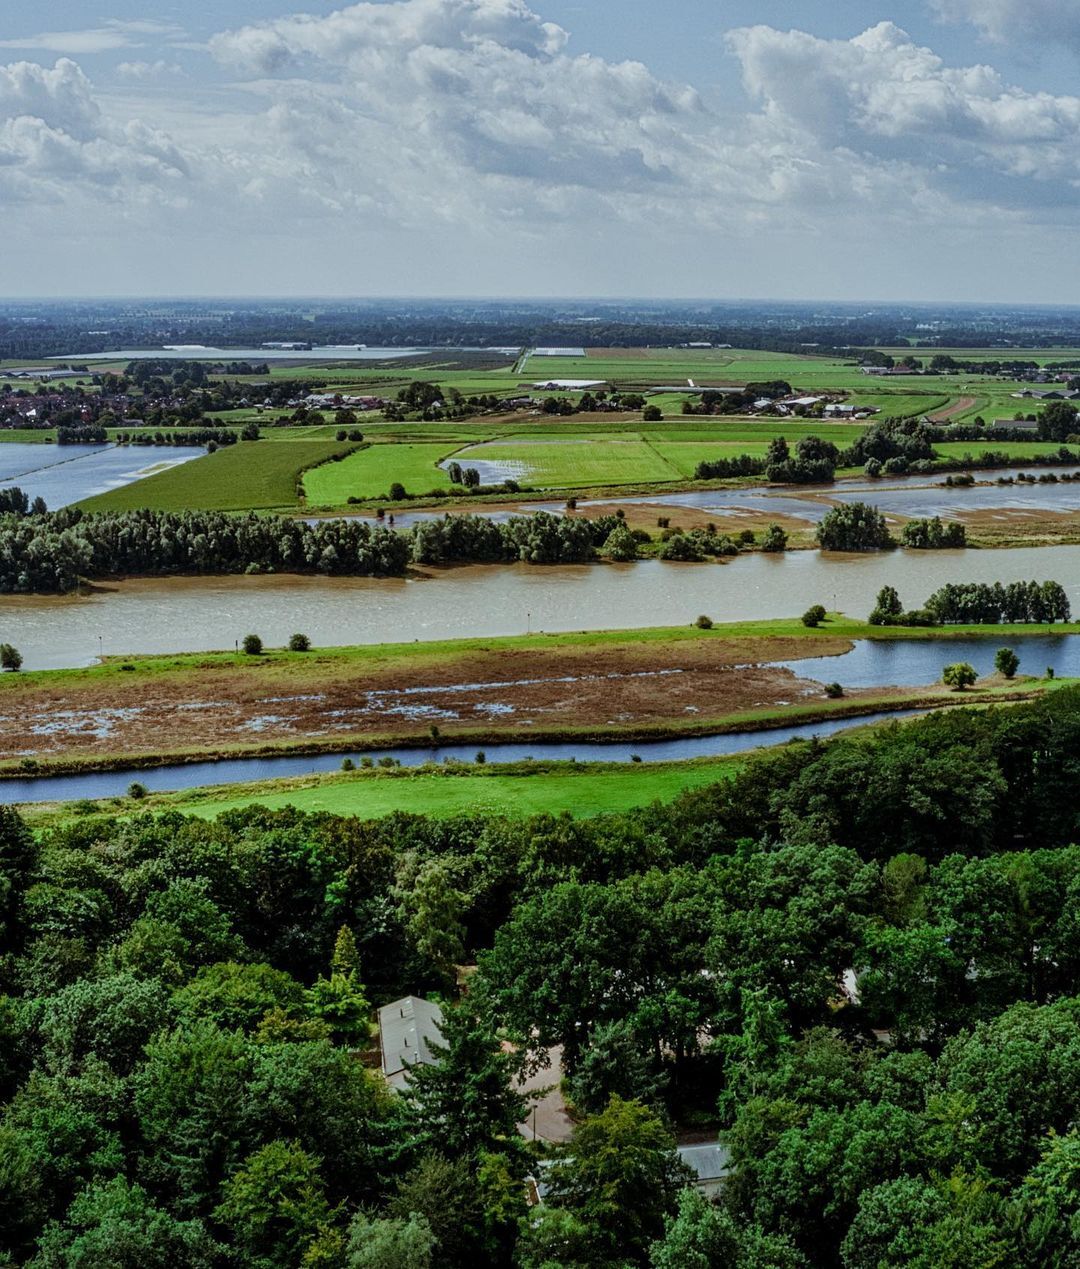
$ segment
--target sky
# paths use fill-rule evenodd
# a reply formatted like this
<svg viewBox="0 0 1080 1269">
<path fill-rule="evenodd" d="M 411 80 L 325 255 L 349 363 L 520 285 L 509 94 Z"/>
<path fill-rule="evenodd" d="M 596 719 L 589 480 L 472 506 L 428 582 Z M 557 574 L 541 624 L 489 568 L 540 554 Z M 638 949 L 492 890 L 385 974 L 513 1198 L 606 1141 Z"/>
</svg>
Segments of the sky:
<svg viewBox="0 0 1080 1269">
<path fill-rule="evenodd" d="M 0 0 L 0 293 L 12 298 L 50 295 L 601 296 L 1076 303 L 1080 298 L 1080 0 L 384 0 L 343 6 L 323 0 L 38 0 Z"/>
</svg>

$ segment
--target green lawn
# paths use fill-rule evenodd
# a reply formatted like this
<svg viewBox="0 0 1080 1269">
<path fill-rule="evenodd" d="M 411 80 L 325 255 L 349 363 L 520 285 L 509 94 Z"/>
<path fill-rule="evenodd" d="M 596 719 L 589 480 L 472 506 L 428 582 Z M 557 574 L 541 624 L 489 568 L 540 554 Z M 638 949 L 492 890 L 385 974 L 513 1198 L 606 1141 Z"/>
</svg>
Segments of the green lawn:
<svg viewBox="0 0 1080 1269">
<path fill-rule="evenodd" d="M 337 455 L 350 453 L 356 446 L 347 442 L 297 440 L 290 443 L 242 442 L 83 502 L 81 508 L 92 511 L 123 511 L 142 508 L 171 511 L 189 509 L 226 511 L 288 509 L 297 507 L 296 484 L 303 470 Z"/>
<path fill-rule="evenodd" d="M 423 494 L 435 489 L 449 489 L 452 485 L 447 475 L 436 464 L 459 447 L 455 441 L 449 439 L 438 443 L 394 443 L 376 444 L 355 452 L 340 462 L 327 463 L 306 473 L 303 484 L 309 507 L 334 507 L 344 505 L 349 497 L 377 498 L 386 496 L 392 484 L 398 481 L 410 494 Z"/>
<path fill-rule="evenodd" d="M 676 441 L 658 442 L 654 448 L 683 478 L 693 479 L 697 465 L 702 462 L 711 462 L 724 458 L 732 458 L 747 454 L 757 457 L 764 457 L 768 448 L 768 439 L 760 438 L 753 441 L 741 442 Z"/>
<path fill-rule="evenodd" d="M 586 816 L 626 810 L 655 800 L 669 801 L 685 789 L 701 787 L 733 774 L 746 760 L 729 760 L 663 764 L 561 764 L 530 773 L 504 774 L 494 766 L 489 773 L 454 774 L 438 769 L 391 775 L 359 772 L 298 781 L 284 781 L 154 798 L 152 805 L 211 818 L 226 810 L 258 803 L 273 808 L 293 806 L 303 810 L 375 818 L 399 811 L 445 817 L 463 811 L 484 811 L 520 816 L 546 812 Z"/>
</svg>

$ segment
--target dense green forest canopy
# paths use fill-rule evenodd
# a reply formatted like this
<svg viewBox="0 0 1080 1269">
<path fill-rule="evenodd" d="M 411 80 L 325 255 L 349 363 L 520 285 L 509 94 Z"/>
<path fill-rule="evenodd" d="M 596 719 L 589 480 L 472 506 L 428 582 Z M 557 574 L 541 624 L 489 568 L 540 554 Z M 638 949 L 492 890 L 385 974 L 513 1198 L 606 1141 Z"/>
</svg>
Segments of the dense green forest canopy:
<svg viewBox="0 0 1080 1269">
<path fill-rule="evenodd" d="M 255 807 L 208 821 L 175 815 L 74 819 L 35 838 L 12 809 L 0 810 L 0 1237 L 11 1264 L 261 1266 L 733 1266 L 1070 1265 L 1080 1211 L 1080 923 L 1080 693 L 1066 689 L 1029 706 L 957 711 L 830 742 L 793 745 L 751 761 L 737 777 L 662 805 L 596 818 L 395 815 L 369 822 Z M 402 1098 L 370 1070 L 369 1010 L 408 992 L 443 998 L 448 1012 L 437 1060 Z M 526 1116 L 515 1073 L 561 1044 L 568 1095 L 582 1119 L 573 1141 L 543 1165 L 514 1126 Z M 717 1205 L 687 1189 L 672 1133 L 688 1126 L 723 1134 L 734 1168 Z M 543 1207 L 526 1210 L 523 1179 L 530 1172 L 549 1182 Z M 457 1005 L 457 966 L 479 964 Z"/>
</svg>

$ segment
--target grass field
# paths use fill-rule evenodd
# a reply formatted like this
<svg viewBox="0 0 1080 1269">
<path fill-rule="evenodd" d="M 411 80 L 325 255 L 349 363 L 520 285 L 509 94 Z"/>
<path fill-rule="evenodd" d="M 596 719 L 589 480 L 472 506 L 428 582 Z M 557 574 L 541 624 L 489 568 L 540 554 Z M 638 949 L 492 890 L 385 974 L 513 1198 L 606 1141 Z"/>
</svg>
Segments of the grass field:
<svg viewBox="0 0 1080 1269">
<path fill-rule="evenodd" d="M 171 802 L 169 807 L 208 817 L 255 802 L 269 807 L 294 806 L 302 810 L 374 818 L 399 811 L 445 817 L 461 812 L 490 812 L 516 816 L 569 813 L 577 817 L 622 811 L 658 800 L 668 802 L 686 789 L 705 786 L 734 774 L 746 759 L 695 763 L 603 765 L 563 764 L 532 773 L 504 774 L 494 767 L 489 773 L 456 774 L 440 769 L 390 776 L 361 773 L 327 777 L 311 782 L 290 782 L 294 787 L 276 789 L 261 785 L 238 791 L 234 788 Z"/>
<path fill-rule="evenodd" d="M 466 467 L 474 460 L 521 465 L 521 482 L 551 488 L 578 488 L 609 484 L 633 484 L 678 480 L 681 473 L 660 454 L 656 448 L 640 437 L 631 434 L 614 437 L 599 434 L 585 437 L 517 440 L 504 440 L 462 449 L 454 456 Z"/>
<path fill-rule="evenodd" d="M 346 504 L 349 497 L 372 498 L 385 497 L 394 482 L 400 482 L 410 494 L 423 494 L 435 489 L 449 489 L 452 483 L 446 473 L 437 466 L 438 461 L 454 452 L 459 446 L 450 440 L 439 443 L 399 443 L 378 444 L 356 451 L 340 462 L 329 462 L 307 471 L 303 482 L 308 505 L 312 507 L 334 507 Z"/>
<path fill-rule="evenodd" d="M 976 455 L 985 450 L 1003 451 L 1021 462 L 1039 455 L 1054 453 L 1061 447 L 1057 442 L 1020 441 L 1008 441 L 996 440 L 990 434 L 985 440 L 961 442 L 936 442 L 934 448 L 941 457 L 953 459 L 960 458 L 967 454 Z"/>
<path fill-rule="evenodd" d="M 456 770 L 436 767 L 405 772 L 361 772 L 151 795 L 137 805 L 140 811 L 177 811 L 210 819 L 228 810 L 256 804 L 275 809 L 288 806 L 302 810 L 371 819 L 402 811 L 444 818 L 462 812 L 485 812 L 515 816 L 568 813 L 578 818 L 623 811 L 655 801 L 668 802 L 687 789 L 700 788 L 735 775 L 747 760 L 742 757 L 672 764 L 536 764 L 535 771 L 523 767 Z M 81 814 L 69 804 L 30 804 L 20 808 L 28 823 L 38 826 L 53 825 Z M 127 799 L 108 799 L 95 804 L 102 813 L 130 812 L 134 805 Z"/>
<path fill-rule="evenodd" d="M 0 434 L 0 443 L 52 443 L 55 439 L 55 431 L 51 429 L 1 429 Z"/>
<path fill-rule="evenodd" d="M 134 483 L 85 501 L 81 508 L 92 511 L 122 511 L 143 508 L 170 511 L 189 509 L 229 511 L 287 509 L 297 506 L 296 485 L 302 471 L 337 454 L 347 454 L 357 447 L 349 443 L 296 440 L 289 444 L 273 444 L 265 441 L 241 442 Z"/>
</svg>

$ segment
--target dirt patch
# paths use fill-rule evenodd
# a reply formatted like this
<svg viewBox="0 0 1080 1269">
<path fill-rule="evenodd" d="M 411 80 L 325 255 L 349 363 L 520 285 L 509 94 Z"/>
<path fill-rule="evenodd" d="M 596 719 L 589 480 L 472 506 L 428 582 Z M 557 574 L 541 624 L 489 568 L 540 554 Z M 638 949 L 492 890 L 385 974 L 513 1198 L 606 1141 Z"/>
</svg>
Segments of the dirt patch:
<svg viewBox="0 0 1080 1269">
<path fill-rule="evenodd" d="M 977 398 L 965 395 L 952 405 L 928 415 L 928 419 L 932 422 L 937 422 L 947 420 L 975 406 Z"/>
<path fill-rule="evenodd" d="M 846 642 L 785 639 L 736 641 L 704 639 L 670 644 L 478 652 L 435 663 L 360 663 L 315 655 L 294 672 L 296 661 L 250 665 L 207 661 L 205 667 L 138 678 L 129 685 L 119 676 L 73 680 L 55 688 L 26 687 L 0 696 L 0 757 L 102 757 L 121 754 L 208 752 L 291 741 L 425 735 L 433 724 L 449 737 L 457 730 L 554 730 L 566 727 L 633 728 L 720 718 L 731 713 L 784 707 L 822 698 L 821 686 L 782 668 L 761 664 L 762 657 L 779 660 L 846 650 Z"/>
</svg>

